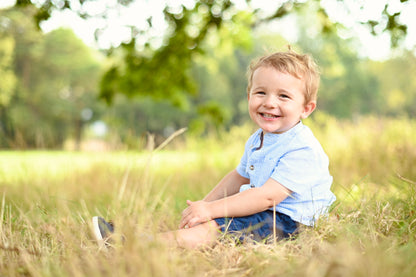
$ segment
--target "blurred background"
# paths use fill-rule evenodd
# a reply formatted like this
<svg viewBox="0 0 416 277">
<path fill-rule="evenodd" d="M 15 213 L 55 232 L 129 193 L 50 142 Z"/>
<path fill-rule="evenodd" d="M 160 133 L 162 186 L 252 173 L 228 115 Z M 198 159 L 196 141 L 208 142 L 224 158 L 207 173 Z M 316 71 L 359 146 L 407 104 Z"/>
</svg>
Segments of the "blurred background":
<svg viewBox="0 0 416 277">
<path fill-rule="evenodd" d="M 372 117 L 371 125 L 377 124 L 377 118 L 391 118 L 410 121 L 416 114 L 416 21 L 416 0 L 383 0 L 361 1 L 316 0 L 310 1 L 282 0 L 267 1 L 187 0 L 0 0 L 0 149 L 122 150 L 144 149 L 154 142 L 156 146 L 179 129 L 188 128 L 187 135 L 199 137 L 210 136 L 220 137 L 232 127 L 247 124 L 249 118 L 246 107 L 246 69 L 252 59 L 268 52 L 287 49 L 289 45 L 297 51 L 312 54 L 321 68 L 322 80 L 318 101 L 318 111 L 313 116 L 320 122 L 331 120 L 345 120 L 354 124 L 364 118 Z"/>
</svg>

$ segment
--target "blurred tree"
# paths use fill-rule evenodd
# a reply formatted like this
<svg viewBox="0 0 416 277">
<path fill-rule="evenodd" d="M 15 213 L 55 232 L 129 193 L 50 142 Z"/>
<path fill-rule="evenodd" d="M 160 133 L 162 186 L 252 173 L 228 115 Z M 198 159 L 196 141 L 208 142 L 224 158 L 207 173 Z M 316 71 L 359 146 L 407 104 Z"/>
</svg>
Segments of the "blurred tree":
<svg viewBox="0 0 416 277">
<path fill-rule="evenodd" d="M 401 55 L 386 61 L 375 62 L 371 62 L 369 68 L 377 77 L 378 82 L 380 85 L 380 93 L 383 97 L 384 101 L 380 105 L 384 114 L 392 116 L 408 116 L 413 118 L 416 117 L 416 80 L 412 77 L 416 75 L 416 58 L 413 52 L 408 51 Z"/>
<path fill-rule="evenodd" d="M 203 42 L 211 31 L 220 31 L 228 27 L 231 32 L 239 33 L 265 22 L 280 18 L 291 13 L 295 13 L 309 1 L 290 0 L 282 1 L 275 11 L 266 15 L 259 9 L 250 8 L 252 1 L 246 0 L 248 7 L 249 14 L 238 9 L 233 1 L 227 0 L 198 0 L 192 5 L 187 5 L 168 2 L 163 12 L 168 26 L 163 37 L 163 42 L 156 46 L 147 39 L 144 45 L 139 43 L 145 33 L 149 34 L 153 24 L 152 17 L 147 18 L 147 26 L 140 29 L 131 25 L 131 41 L 122 44 L 118 50 L 110 51 L 121 57 L 108 69 L 101 82 L 101 97 L 111 102 L 115 94 L 120 93 L 129 96 L 141 95 L 150 96 L 156 99 L 164 98 L 178 106 L 185 106 L 189 95 L 194 95 L 197 90 L 190 71 L 191 67 L 191 61 L 199 55 L 204 54 Z M 95 0 L 76 0 L 72 1 L 64 0 L 16 0 L 16 6 L 36 5 L 38 10 L 34 17 L 37 23 L 48 19 L 53 11 L 69 9 L 76 12 L 83 18 L 94 16 L 88 13 L 87 6 Z M 392 39 L 392 44 L 396 45 L 407 33 L 407 26 L 400 22 L 400 13 L 405 7 L 406 0 L 400 0 L 400 3 L 394 3 L 399 9 L 391 12 L 389 8 L 393 3 L 387 2 L 385 7 L 378 21 L 373 19 L 362 23 L 369 25 L 373 33 L 384 32 L 389 33 Z M 336 30 L 333 23 L 329 20 L 325 6 L 319 0 L 315 0 L 319 7 L 317 11 L 320 16 L 320 31 L 324 33 Z M 134 0 L 117 0 L 117 5 L 128 6 Z M 106 16 L 105 11 L 102 17 Z"/>
<path fill-rule="evenodd" d="M 53 115 L 55 131 L 59 129 L 63 132 L 62 138 L 64 139 L 70 136 L 74 139 L 77 147 L 80 145 L 84 124 L 95 117 L 98 110 L 97 95 L 97 88 L 100 69 L 100 65 L 90 49 L 78 38 L 74 34 L 72 30 L 66 29 L 57 29 L 45 35 L 43 40 L 41 61 L 39 65 L 42 73 L 37 77 L 36 88 L 37 96 L 43 99 L 37 99 L 37 105 L 49 105 L 49 115 Z"/>
<path fill-rule="evenodd" d="M 1 78 L 0 87 L 0 137 L 4 137 L 0 141 L 0 147 L 3 140 L 12 132 L 8 110 L 9 105 L 14 93 L 15 89 L 16 81 L 16 77 L 13 70 L 13 60 L 14 62 L 13 54 L 15 46 L 15 42 L 12 36 L 3 31 L 5 29 L 1 28 L 0 31 L 0 74 Z M 0 16 L 0 26 L 5 27 L 8 25 L 8 21 L 4 18 Z"/>
<path fill-rule="evenodd" d="M 1 78 L 0 89 L 0 106 L 8 106 L 13 94 L 16 82 L 16 78 L 13 71 L 13 59 L 14 41 L 13 37 L 0 33 L 0 74 Z"/>
<path fill-rule="evenodd" d="M 3 128 L 4 136 L 2 140 L 2 145 L 12 147 L 60 147 L 68 136 L 72 136 L 76 141 L 80 141 L 84 122 L 92 118 L 96 109 L 97 87 L 100 67 L 96 59 L 80 39 L 76 37 L 71 30 L 59 29 L 44 35 L 32 24 L 31 17 L 36 10 L 32 6 L 24 9 L 12 9 L 0 11 L 0 19 L 7 20 L 8 26 L 2 30 L 17 41 L 13 50 L 14 62 L 14 71 L 17 78 L 17 83 L 13 96 L 6 107 L 2 111 L 2 122 L 7 119 L 8 128 Z"/>
<path fill-rule="evenodd" d="M 236 10 L 234 2 L 229 0 L 194 0 L 195 4 L 193 8 L 189 9 L 180 3 L 167 2 L 164 12 L 168 21 L 173 20 L 169 23 L 180 23 L 186 26 L 178 26 L 175 33 L 188 32 L 187 28 L 182 28 L 196 23 L 192 20 L 188 19 L 189 11 L 194 14 L 202 16 L 204 19 L 197 24 L 201 34 L 207 31 L 210 25 L 218 27 L 232 15 L 233 16 Z M 402 22 L 400 17 L 401 13 L 406 7 L 407 2 L 411 2 L 411 0 L 398 0 L 394 1 L 385 1 L 385 6 L 378 18 L 372 18 L 360 23 L 368 25 L 374 35 L 386 32 L 390 34 L 392 44 L 397 45 L 407 34 L 407 25 Z M 37 24 L 50 18 L 53 11 L 69 9 L 75 12 L 82 18 L 88 18 L 97 16 L 96 12 L 88 12 L 87 6 L 97 0 L 16 0 L 15 6 L 22 6 L 35 5 L 39 8 L 33 18 Z M 254 25 L 267 21 L 282 17 L 290 13 L 294 12 L 309 1 L 291 0 L 285 0 L 270 13 L 266 15 L 259 9 L 253 9 Z M 322 24 L 322 31 L 329 31 L 333 28 L 332 22 L 328 20 L 326 7 L 334 5 L 322 5 L 320 0 L 313 0 L 321 6 L 319 11 L 323 17 Z M 128 6 L 132 3 L 139 0 L 116 0 L 117 5 Z M 347 1 L 331 0 L 344 5 L 344 9 L 348 10 L 352 1 Z M 352 3 L 351 4 L 365 6 L 364 2 Z M 197 42 L 204 38 L 204 33 L 203 35 L 194 41 Z M 181 5 L 181 12 L 178 13 L 177 5 Z M 152 18 L 148 18 L 148 21 L 151 28 Z M 250 8 L 251 0 L 246 0 L 247 4 Z M 106 18 L 106 12 L 99 15 Z"/>
<path fill-rule="evenodd" d="M 277 35 L 261 32 L 261 23 L 295 12 L 306 26 L 300 27 L 299 44 L 303 52 L 311 52 L 317 59 L 323 71 L 322 84 L 319 102 L 320 108 L 340 117 L 373 112 L 396 114 L 408 103 L 407 110 L 412 113 L 411 86 L 400 83 L 401 87 L 382 91 L 380 86 L 388 88 L 373 72 L 392 75 L 383 64 L 370 64 L 365 60 L 357 58 L 353 41 L 340 39 L 333 31 L 342 27 L 332 24 L 318 1 L 285 2 L 274 15 L 264 16 L 257 10 L 243 11 L 236 8 L 231 1 L 205 0 L 190 6 L 167 6 L 164 12 L 168 24 L 162 40 L 155 44 L 151 38 L 143 44 L 143 32 L 150 32 L 154 20 L 149 17 L 147 30 L 132 29 L 132 40 L 108 51 L 107 68 L 101 80 L 101 96 L 113 104 L 101 114 L 111 132 L 117 134 L 119 140 L 135 148 L 141 143 L 138 138 L 148 132 L 166 136 L 179 127 L 189 126 L 197 133 L 204 133 L 244 122 L 247 118 L 246 105 L 246 79 L 244 73 L 250 60 L 269 49 L 283 49 L 288 42 Z M 33 146 L 58 147 L 70 135 L 79 142 L 85 124 L 90 116 L 97 116 L 101 106 L 95 101 L 96 91 L 94 87 L 98 78 L 98 66 L 88 49 L 68 30 L 57 30 L 45 35 L 32 28 L 30 20 L 38 10 L 32 5 L 23 10 L 15 9 L 0 12 L 0 22 L 9 22 L 3 30 L 8 34 L 1 39 L 13 38 L 15 74 L 18 79 L 7 107 L 1 109 L 1 132 L 9 134 L 0 140 L 12 139 L 22 145 Z M 399 74 L 401 65 L 402 76 L 409 76 L 406 68 L 413 68 L 403 60 L 391 65 L 395 69 L 394 74 Z M 49 1 L 52 11 L 59 1 Z M 91 0 L 84 0 L 77 9 Z M 69 7 L 77 0 L 65 3 Z M 31 2 L 20 0 L 18 5 Z M 0 66 L 0 70 L 7 70 L 7 66 Z M 2 49 L 8 48 L 6 41 Z"/>
<path fill-rule="evenodd" d="M 305 36 L 299 40 L 300 47 L 306 52 L 311 53 L 318 62 L 321 69 L 321 83 L 318 102 L 318 108 L 338 117 L 349 118 L 353 116 L 381 112 L 381 107 L 382 95 L 381 95 L 378 81 L 375 75 L 368 67 L 368 60 L 360 59 L 352 46 L 352 41 L 340 39 L 338 36 L 332 35 L 323 38 L 320 44 L 315 37 L 312 41 Z"/>
<path fill-rule="evenodd" d="M 1 115 L 2 129 L 3 134 L 0 137 L 1 146 L 10 146 L 21 140 L 22 136 L 16 127 L 15 120 L 13 115 L 16 104 L 24 98 L 28 97 L 25 88 L 29 88 L 32 81 L 32 73 L 35 71 L 33 65 L 36 63 L 38 55 L 38 44 L 41 38 L 41 33 L 35 28 L 31 17 L 34 13 L 34 8 L 29 7 L 25 9 L 26 14 L 19 9 L 0 10 L 0 20 L 2 23 L 2 35 L 13 39 L 15 46 L 11 49 L 12 53 L 13 61 L 12 67 L 17 80 L 14 88 L 9 94 L 7 105 L 3 103 Z"/>
<path fill-rule="evenodd" d="M 246 80 L 245 73 L 247 65 L 253 56 L 253 54 L 243 50 L 254 46 L 251 33 L 240 33 L 238 37 L 227 29 L 223 29 L 218 32 L 212 33 L 203 45 L 205 55 L 200 55 L 192 62 L 192 77 L 198 85 L 198 94 L 190 100 L 196 108 L 196 112 L 198 116 L 193 119 L 191 123 L 191 130 L 200 133 L 206 133 L 212 131 L 217 131 L 223 127 L 227 128 L 232 124 L 238 124 L 242 122 L 246 119 L 242 114 L 241 105 L 246 99 Z"/>
<path fill-rule="evenodd" d="M 123 95 L 117 95 L 112 105 L 106 109 L 102 116 L 102 120 L 107 124 L 109 131 L 109 136 L 106 138 L 114 144 L 120 144 L 131 149 L 141 149 L 145 147 L 147 133 L 155 134 L 156 144 L 160 143 L 178 129 L 188 125 L 191 117 L 195 115 L 192 110 L 179 110 L 168 101 L 155 101 L 149 97 L 145 97 L 130 99 Z"/>
<path fill-rule="evenodd" d="M 368 67 L 368 60 L 359 57 L 356 45 L 357 41 L 353 38 L 345 39 L 340 38 L 336 33 L 329 32 L 323 35 L 316 31 L 320 15 L 311 11 L 318 9 L 315 3 L 309 3 L 307 7 L 302 8 L 298 13 L 297 24 L 299 26 L 298 45 L 302 50 L 301 52 L 311 53 L 317 62 L 321 70 L 321 83 L 318 98 L 318 108 L 338 117 L 349 118 L 358 115 L 372 113 L 376 113 L 380 111 L 382 96 L 380 95 L 379 84 L 375 75 Z M 337 26 L 340 30 L 343 27 Z"/>
</svg>

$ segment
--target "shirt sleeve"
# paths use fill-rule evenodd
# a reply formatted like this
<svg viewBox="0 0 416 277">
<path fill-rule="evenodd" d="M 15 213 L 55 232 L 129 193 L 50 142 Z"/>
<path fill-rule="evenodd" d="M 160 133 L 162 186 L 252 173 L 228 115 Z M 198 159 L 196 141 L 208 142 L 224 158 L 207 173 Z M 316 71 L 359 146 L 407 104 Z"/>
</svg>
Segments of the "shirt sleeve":
<svg viewBox="0 0 416 277">
<path fill-rule="evenodd" d="M 244 153 L 241 159 L 240 158 L 240 162 L 237 167 L 236 170 L 241 176 L 246 178 L 249 179 L 249 175 L 246 170 L 247 165 L 248 155 L 247 146 L 248 142 L 247 142 Z"/>
<path fill-rule="evenodd" d="M 293 150 L 285 154 L 278 162 L 271 176 L 271 178 L 275 180 L 293 192 L 300 194 L 311 189 L 314 185 L 319 183 L 322 179 L 327 177 L 329 173 L 328 170 L 328 162 L 326 156 L 321 155 L 311 147 L 302 148 Z"/>
</svg>

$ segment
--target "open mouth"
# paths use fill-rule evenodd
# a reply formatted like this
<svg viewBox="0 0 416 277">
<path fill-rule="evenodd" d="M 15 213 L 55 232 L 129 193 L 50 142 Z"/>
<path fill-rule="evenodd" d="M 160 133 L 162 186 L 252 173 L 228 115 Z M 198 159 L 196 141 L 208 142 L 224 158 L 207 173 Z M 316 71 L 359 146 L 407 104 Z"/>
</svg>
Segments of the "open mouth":
<svg viewBox="0 0 416 277">
<path fill-rule="evenodd" d="M 272 119 L 279 118 L 280 116 L 272 114 L 266 113 L 260 113 L 261 116 L 265 118 Z"/>
</svg>

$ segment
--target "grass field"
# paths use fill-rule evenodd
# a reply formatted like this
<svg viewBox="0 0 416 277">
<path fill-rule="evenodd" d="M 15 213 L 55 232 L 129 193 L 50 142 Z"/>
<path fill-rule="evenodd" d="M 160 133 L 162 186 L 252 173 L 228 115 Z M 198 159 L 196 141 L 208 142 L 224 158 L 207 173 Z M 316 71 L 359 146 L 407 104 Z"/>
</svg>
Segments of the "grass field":
<svg viewBox="0 0 416 277">
<path fill-rule="evenodd" d="M 4 151 L 0 154 L 0 276 L 416 276 L 416 171 L 414 167 L 416 161 L 416 121 L 407 119 L 381 119 L 374 117 L 361 118 L 353 122 L 341 122 L 320 113 L 307 122 L 321 142 L 331 161 L 330 169 L 334 179 L 333 190 L 338 199 L 334 205 L 328 219 L 322 220 L 314 229 L 306 230 L 295 240 L 266 245 L 261 243 L 238 245 L 226 242 L 209 249 L 194 250 L 172 249 L 161 243 L 146 239 L 143 235 L 174 229 L 177 225 L 186 199 L 200 199 L 227 172 L 236 166 L 241 156 L 245 141 L 252 130 L 249 126 L 238 127 L 216 139 L 202 139 L 188 138 L 182 147 L 154 152 L 59 152 L 37 151 L 18 152 Z M 118 228 L 127 238 L 126 244 L 111 251 L 100 250 L 92 238 L 90 222 L 93 215 L 112 218 Z"/>
</svg>

